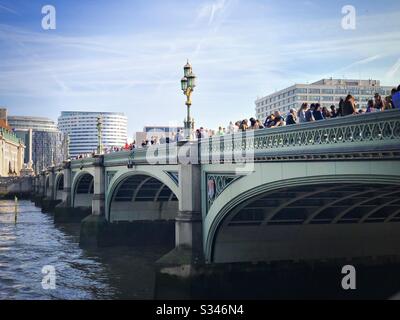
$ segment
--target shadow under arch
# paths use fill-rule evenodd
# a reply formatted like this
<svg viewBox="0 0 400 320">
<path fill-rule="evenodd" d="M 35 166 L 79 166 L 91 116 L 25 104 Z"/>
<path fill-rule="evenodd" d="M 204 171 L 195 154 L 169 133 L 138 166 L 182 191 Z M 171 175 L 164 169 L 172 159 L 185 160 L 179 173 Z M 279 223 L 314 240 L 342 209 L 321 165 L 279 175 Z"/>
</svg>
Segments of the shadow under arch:
<svg viewBox="0 0 400 320">
<path fill-rule="evenodd" d="M 107 198 L 107 218 L 109 222 L 118 221 L 131 222 L 136 221 L 159 220 L 174 220 L 178 212 L 178 197 L 172 189 L 172 182 L 164 182 L 159 178 L 147 173 L 136 172 L 124 174 L 115 181 L 109 190 L 109 195 Z"/>
<path fill-rule="evenodd" d="M 261 185 L 245 192 L 228 202 L 215 216 L 206 234 L 205 255 L 208 262 L 242 262 L 329 258 L 363 256 L 367 254 L 400 254 L 400 245 L 390 243 L 400 240 L 400 177 L 365 175 L 339 175 L 337 176 L 318 176 L 283 180 Z M 366 244 L 373 242 L 374 250 L 368 250 Z M 348 241 L 354 241 L 349 247 L 344 246 Z"/>
<path fill-rule="evenodd" d="M 62 200 L 62 192 L 64 189 L 64 175 L 63 173 L 59 173 L 56 177 L 55 182 L 55 199 L 58 200 Z"/>
<path fill-rule="evenodd" d="M 91 207 L 94 193 L 94 178 L 92 174 L 86 171 L 82 171 L 74 178 L 72 188 L 72 207 Z"/>
</svg>

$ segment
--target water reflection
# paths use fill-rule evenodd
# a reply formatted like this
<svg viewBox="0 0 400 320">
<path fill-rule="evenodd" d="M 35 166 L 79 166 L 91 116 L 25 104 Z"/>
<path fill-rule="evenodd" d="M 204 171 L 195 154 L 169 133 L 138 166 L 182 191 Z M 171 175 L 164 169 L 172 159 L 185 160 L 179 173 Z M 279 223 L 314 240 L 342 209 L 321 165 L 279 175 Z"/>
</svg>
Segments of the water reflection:
<svg viewBox="0 0 400 320">
<path fill-rule="evenodd" d="M 88 251 L 79 248 L 79 224 L 64 225 L 55 227 L 51 216 L 44 214 L 29 201 L 20 201 L 18 209 L 18 223 L 14 224 L 14 201 L 0 201 L 0 299 L 149 299 L 153 298 L 154 280 L 154 262 L 166 252 L 169 248 L 157 247 L 135 248 L 110 248 Z M 56 290 L 44 290 L 41 285 L 43 275 L 41 272 L 44 265 L 53 265 L 56 270 Z"/>
</svg>

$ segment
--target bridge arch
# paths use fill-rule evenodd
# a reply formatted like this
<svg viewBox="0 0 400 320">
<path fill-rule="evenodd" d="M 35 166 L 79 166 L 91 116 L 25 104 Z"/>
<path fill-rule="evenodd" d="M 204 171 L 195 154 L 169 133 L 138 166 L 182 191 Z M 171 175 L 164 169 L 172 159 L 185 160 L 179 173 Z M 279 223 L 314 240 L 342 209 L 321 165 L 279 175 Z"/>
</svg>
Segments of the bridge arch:
<svg viewBox="0 0 400 320">
<path fill-rule="evenodd" d="M 73 180 L 72 187 L 72 194 L 71 192 L 72 200 L 72 207 L 91 207 L 94 193 L 94 177 L 92 173 L 83 170 L 76 174 Z"/>
<path fill-rule="evenodd" d="M 399 229 L 400 215 L 400 163 L 393 161 L 382 162 L 370 163 L 366 166 L 358 166 L 359 170 L 337 170 L 346 163 L 337 163 L 334 171 L 326 170 L 325 174 L 320 174 L 322 170 L 307 170 L 306 165 L 297 163 L 298 169 L 293 177 L 283 174 L 281 169 L 277 174 L 266 174 L 261 165 L 256 164 L 254 172 L 235 181 L 225 189 L 203 215 L 204 248 L 206 260 L 210 262 L 231 262 L 285 260 L 289 257 L 296 258 L 296 253 L 305 255 L 309 258 L 320 256 L 314 242 L 309 248 L 309 252 L 304 252 L 307 241 L 316 240 L 317 233 L 308 234 L 303 231 L 312 230 L 316 224 L 326 224 L 326 229 L 319 226 L 321 231 L 327 229 L 331 239 L 336 231 L 347 235 L 352 230 L 360 235 L 358 242 L 362 237 L 362 232 L 371 233 L 371 225 L 375 226 L 381 235 L 387 233 L 393 235 L 393 224 Z M 284 234 L 290 239 L 290 243 L 280 239 L 278 244 L 279 236 Z M 287 246 L 297 242 L 300 246 L 296 250 Z M 326 252 L 327 258 L 335 256 L 335 251 Z M 331 208 L 343 206 L 343 210 L 336 210 L 336 216 Z M 270 164 L 270 168 L 279 168 L 282 164 Z M 393 250 L 400 252 L 400 247 L 392 246 Z M 321 194 L 328 194 L 327 199 L 322 199 Z M 300 244 L 307 236 L 308 240 Z M 326 163 L 328 167 L 333 165 Z M 370 165 L 376 164 L 376 168 Z"/>
<path fill-rule="evenodd" d="M 166 173 L 162 172 L 155 173 L 146 171 L 139 170 L 121 173 L 117 176 L 113 178 L 108 189 L 106 201 L 106 211 L 107 219 L 111 222 L 120 221 L 159 220 L 174 220 L 179 210 L 179 190 L 176 184 Z"/>
<path fill-rule="evenodd" d="M 58 200 L 62 200 L 63 196 L 64 184 L 64 174 L 61 172 L 57 174 L 55 180 L 54 191 L 55 199 Z"/>
</svg>

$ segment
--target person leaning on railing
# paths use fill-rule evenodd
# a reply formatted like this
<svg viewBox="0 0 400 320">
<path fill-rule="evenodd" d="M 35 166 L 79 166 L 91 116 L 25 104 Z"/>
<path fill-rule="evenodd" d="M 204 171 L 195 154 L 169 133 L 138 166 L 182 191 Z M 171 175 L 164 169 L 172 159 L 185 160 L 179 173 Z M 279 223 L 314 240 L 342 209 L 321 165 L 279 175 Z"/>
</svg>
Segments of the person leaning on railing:
<svg viewBox="0 0 400 320">
<path fill-rule="evenodd" d="M 355 98 L 351 95 L 349 94 L 346 98 L 343 105 L 342 115 L 345 116 L 357 114 L 357 112 L 355 104 Z"/>
<path fill-rule="evenodd" d="M 297 124 L 297 120 L 296 111 L 295 109 L 290 109 L 289 113 L 286 118 L 286 125 L 292 125 Z"/>
<path fill-rule="evenodd" d="M 303 123 L 307 122 L 306 113 L 308 110 L 308 105 L 307 103 L 303 103 L 297 114 L 298 119 L 299 123 Z"/>
<path fill-rule="evenodd" d="M 400 85 L 396 88 L 392 89 L 391 99 L 392 101 L 393 108 L 398 109 L 400 109 Z"/>
<path fill-rule="evenodd" d="M 325 118 L 323 114 L 321 108 L 321 106 L 318 102 L 315 106 L 313 113 L 314 118 L 316 121 L 325 120 Z"/>
<path fill-rule="evenodd" d="M 380 95 L 381 94 L 375 93 L 374 99 L 375 101 L 374 105 L 375 109 L 379 110 L 377 111 L 381 111 L 385 110 L 385 104 Z"/>
</svg>

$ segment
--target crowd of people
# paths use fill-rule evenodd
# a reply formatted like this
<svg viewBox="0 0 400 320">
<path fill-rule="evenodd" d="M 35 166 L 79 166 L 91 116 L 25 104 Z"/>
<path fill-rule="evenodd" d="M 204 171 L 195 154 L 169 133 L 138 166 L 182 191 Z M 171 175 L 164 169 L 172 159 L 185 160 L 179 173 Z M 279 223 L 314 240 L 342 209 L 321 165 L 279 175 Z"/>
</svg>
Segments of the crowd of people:
<svg viewBox="0 0 400 320">
<path fill-rule="evenodd" d="M 208 129 L 201 127 L 194 132 L 195 139 L 202 139 L 207 138 L 251 130 L 255 130 L 273 128 L 323 120 L 332 118 L 341 117 L 366 113 L 379 112 L 392 109 L 400 109 L 400 84 L 397 88 L 393 88 L 390 96 L 382 98 L 380 94 L 376 93 L 373 99 L 369 100 L 366 109 L 358 108 L 355 97 L 350 94 L 344 99 L 341 99 L 338 106 L 331 105 L 330 108 L 322 107 L 319 103 L 311 104 L 303 103 L 299 109 L 291 109 L 286 115 L 282 115 L 278 110 L 271 114 L 263 121 L 253 118 L 230 122 L 227 128 L 221 126 L 216 130 Z M 177 132 L 173 132 L 169 135 L 152 136 L 138 144 L 135 141 L 122 147 L 114 147 L 105 150 L 105 153 L 109 153 L 132 150 L 139 148 L 145 148 L 150 146 L 178 142 L 185 139 L 183 129 Z M 92 156 L 93 154 L 81 155 L 77 158 L 84 158 Z"/>
<path fill-rule="evenodd" d="M 390 95 L 383 99 L 380 94 L 376 93 L 373 99 L 369 100 L 366 109 L 358 108 L 355 97 L 350 94 L 344 99 L 341 99 L 338 106 L 332 105 L 328 108 L 317 103 L 313 104 L 303 103 L 299 109 L 290 109 L 286 115 L 282 115 L 280 111 L 276 111 L 265 118 L 264 122 L 254 118 L 247 119 L 238 121 L 234 123 L 230 123 L 227 129 L 220 127 L 218 131 L 208 130 L 201 128 L 196 131 L 196 138 L 202 138 L 225 135 L 237 132 L 270 128 L 299 124 L 308 122 L 319 121 L 331 118 L 342 117 L 366 113 L 378 112 L 393 109 L 400 109 L 400 84 L 397 88 L 393 88 Z"/>
</svg>

